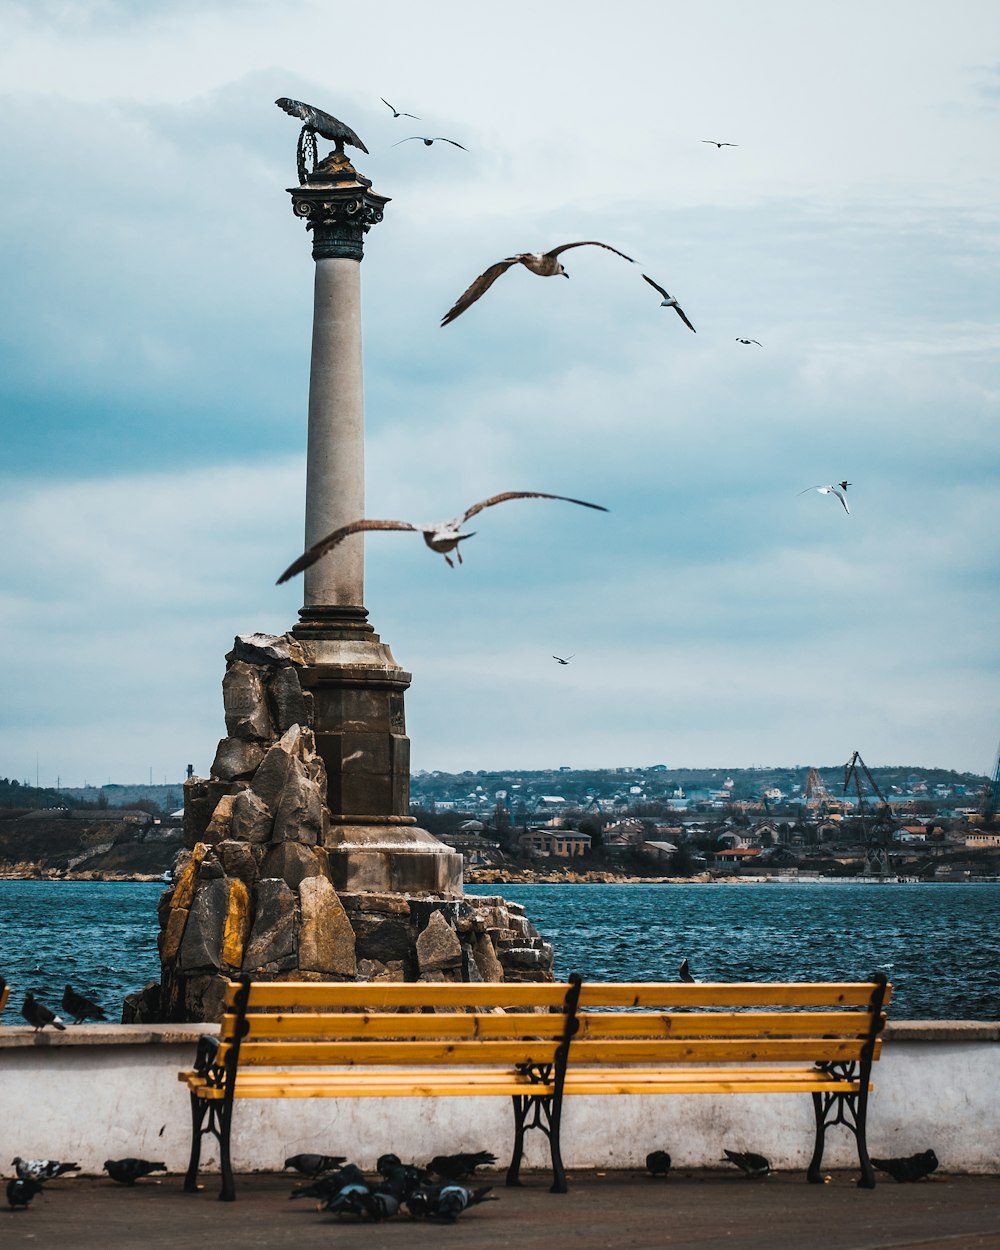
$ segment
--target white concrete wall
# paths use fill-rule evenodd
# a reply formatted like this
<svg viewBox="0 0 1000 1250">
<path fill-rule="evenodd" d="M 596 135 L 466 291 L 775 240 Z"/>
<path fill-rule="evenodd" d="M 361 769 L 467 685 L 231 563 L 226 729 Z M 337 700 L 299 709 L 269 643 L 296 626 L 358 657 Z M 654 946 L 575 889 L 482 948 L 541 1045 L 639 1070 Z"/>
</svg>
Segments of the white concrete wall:
<svg viewBox="0 0 1000 1250">
<path fill-rule="evenodd" d="M 186 1169 L 190 1140 L 189 1099 L 176 1074 L 192 1063 L 197 1035 L 210 1026 L 94 1026 L 37 1036 L 25 1028 L 0 1028 L 0 1158 L 6 1163 L 15 1155 L 77 1160 L 87 1173 L 99 1173 L 106 1158 L 131 1155 L 164 1161 L 173 1173 Z M 874 1068 L 875 1089 L 869 1104 L 869 1149 L 875 1156 L 904 1155 L 933 1147 L 944 1171 L 996 1173 L 1000 1159 L 1000 1025 L 891 1025 L 881 1060 Z M 804 1169 L 811 1153 L 813 1135 L 812 1100 L 806 1095 L 751 1096 L 583 1097 L 565 1100 L 562 1140 L 567 1167 L 641 1167 L 650 1148 L 667 1149 L 679 1167 L 713 1166 L 721 1160 L 723 1147 L 762 1151 L 778 1169 Z M 393 1150 L 406 1160 L 426 1161 L 435 1154 L 463 1149 L 491 1149 L 506 1166 L 512 1142 L 512 1112 L 507 1098 L 238 1101 L 234 1115 L 233 1163 L 240 1170 L 278 1170 L 287 1154 L 308 1150 L 343 1153 L 369 1168 L 380 1153 Z M 850 1168 L 856 1163 L 852 1136 L 842 1128 L 829 1130 L 825 1166 Z M 548 1146 L 540 1133 L 529 1134 L 526 1167 L 546 1166 Z M 215 1161 L 210 1140 L 206 1144 L 209 1170 Z"/>
</svg>

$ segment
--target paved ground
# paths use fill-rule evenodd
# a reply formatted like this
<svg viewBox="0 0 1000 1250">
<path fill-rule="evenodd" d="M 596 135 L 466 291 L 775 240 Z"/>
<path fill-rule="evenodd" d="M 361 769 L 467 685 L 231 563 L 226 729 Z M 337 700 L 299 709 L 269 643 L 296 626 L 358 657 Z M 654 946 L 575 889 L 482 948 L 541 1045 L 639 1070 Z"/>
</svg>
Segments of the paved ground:
<svg viewBox="0 0 1000 1250">
<path fill-rule="evenodd" d="M 184 1194 L 179 1176 L 123 1188 L 106 1179 L 66 1178 L 53 1182 L 27 1211 L 0 1210 L 0 1245 L 16 1250 L 29 1245 L 44 1250 L 192 1250 L 196 1247 L 233 1247 L 238 1250 L 272 1247 L 412 1250 L 416 1247 L 488 1250 L 590 1250 L 597 1247 L 771 1250 L 1000 1250 L 1000 1177 L 939 1176 L 919 1184 L 880 1183 L 874 1191 L 858 1190 L 850 1173 L 834 1173 L 826 1186 L 809 1186 L 801 1174 L 778 1174 L 757 1183 L 724 1171 L 673 1173 L 667 1181 L 651 1180 L 642 1172 L 572 1173 L 568 1195 L 549 1194 L 544 1177 L 528 1175 L 524 1189 L 505 1189 L 498 1177 L 498 1201 L 481 1204 L 452 1225 L 399 1218 L 377 1226 L 318 1213 L 306 1201 L 288 1202 L 291 1181 L 287 1176 L 257 1175 L 239 1177 L 236 1203 L 217 1202 L 217 1179 L 209 1175 L 202 1193 Z"/>
</svg>

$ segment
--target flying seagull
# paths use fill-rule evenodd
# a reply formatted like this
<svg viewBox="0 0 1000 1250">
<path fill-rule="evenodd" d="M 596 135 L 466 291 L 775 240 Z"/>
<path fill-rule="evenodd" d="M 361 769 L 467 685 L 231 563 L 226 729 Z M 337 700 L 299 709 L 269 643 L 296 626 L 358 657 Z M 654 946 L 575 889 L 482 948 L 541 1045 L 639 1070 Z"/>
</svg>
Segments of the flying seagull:
<svg viewBox="0 0 1000 1250">
<path fill-rule="evenodd" d="M 833 494 L 839 499 L 848 515 L 850 511 L 846 500 L 845 493 L 850 483 L 846 481 L 841 481 L 836 486 L 832 485 L 822 485 L 811 487 L 799 492 L 800 495 L 814 490 L 823 494 Z"/>
<path fill-rule="evenodd" d="M 425 146 L 430 146 L 436 141 L 444 141 L 465 151 L 469 150 L 457 142 L 444 137 L 433 137 L 411 136 L 407 138 L 396 142 L 391 146 L 397 146 L 408 141 L 415 139 L 422 141 Z"/>
<path fill-rule="evenodd" d="M 454 552 L 459 564 L 463 559 L 457 545 L 474 534 L 460 532 L 463 524 L 473 516 L 486 508 L 508 500 L 522 498 L 539 498 L 565 501 L 601 511 L 608 511 L 604 506 L 568 497 L 538 492 L 508 491 L 496 495 L 474 504 L 459 516 L 443 522 L 419 524 L 390 520 L 359 520 L 339 528 L 312 546 L 285 570 L 276 583 L 280 585 L 311 565 L 349 536 L 362 531 L 389 530 L 422 532 L 426 545 L 442 554 L 450 567 L 455 566 L 448 552 Z"/>
<path fill-rule="evenodd" d="M 737 337 L 736 341 L 742 344 L 746 345 L 755 344 L 762 347 L 764 346 L 758 341 L 759 340 Z"/>
<path fill-rule="evenodd" d="M 643 279 L 664 297 L 660 307 L 672 307 L 677 313 L 688 328 L 695 332 L 695 328 L 691 323 L 681 308 L 677 300 L 670 296 L 668 292 L 647 275 L 643 274 Z"/>
<path fill-rule="evenodd" d="M 570 661 L 574 658 L 575 654 L 575 653 L 565 658 L 555 655 L 551 656 L 559 665 L 568 665 Z"/>
<path fill-rule="evenodd" d="M 417 120 L 421 119 L 415 115 L 399 111 L 383 97 L 379 98 L 392 111 L 394 119 L 398 119 L 400 117 L 408 117 Z"/>
<path fill-rule="evenodd" d="M 597 241 L 579 241 L 558 246 L 545 253 L 522 253 L 507 258 L 492 265 L 476 278 L 442 319 L 441 326 L 449 324 L 481 297 L 503 273 L 513 265 L 520 263 L 531 272 L 540 276 L 569 276 L 558 258 L 561 253 L 571 248 L 582 246 L 598 246 L 611 251 L 631 263 L 635 263 L 633 259 L 608 244 Z"/>
<path fill-rule="evenodd" d="M 719 149 L 726 146 L 736 147 L 741 145 L 728 142 L 722 142 L 714 140 L 703 140 L 701 142 L 714 145 Z"/>
</svg>

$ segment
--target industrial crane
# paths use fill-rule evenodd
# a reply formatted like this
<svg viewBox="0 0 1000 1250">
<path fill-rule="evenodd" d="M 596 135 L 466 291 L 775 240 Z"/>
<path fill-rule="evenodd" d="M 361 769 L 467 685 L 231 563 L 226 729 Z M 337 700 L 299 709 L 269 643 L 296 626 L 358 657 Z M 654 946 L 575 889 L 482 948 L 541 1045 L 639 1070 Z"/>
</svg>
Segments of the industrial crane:
<svg viewBox="0 0 1000 1250">
<path fill-rule="evenodd" d="M 891 807 L 859 753 L 855 751 L 851 759 L 845 767 L 844 786 L 845 793 L 853 779 L 857 797 L 857 808 L 865 844 L 865 875 L 888 876 L 891 871 L 889 848 L 892 835 L 894 816 Z M 862 784 L 862 773 L 872 791 L 879 801 L 873 813 L 866 811 L 866 798 Z"/>
</svg>

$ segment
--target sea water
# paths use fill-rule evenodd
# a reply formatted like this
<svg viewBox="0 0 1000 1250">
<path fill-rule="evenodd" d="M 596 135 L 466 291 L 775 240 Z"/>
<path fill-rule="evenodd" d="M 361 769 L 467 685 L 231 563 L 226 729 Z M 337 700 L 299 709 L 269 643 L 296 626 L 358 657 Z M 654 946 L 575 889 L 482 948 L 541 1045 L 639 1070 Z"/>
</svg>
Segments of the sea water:
<svg viewBox="0 0 1000 1250">
<path fill-rule="evenodd" d="M 675 980 L 684 957 L 698 980 L 859 980 L 883 969 L 895 985 L 890 1018 L 1000 1020 L 1000 884 L 814 884 L 614 884 L 466 886 L 467 894 L 499 894 L 526 907 L 529 918 L 555 949 L 555 975 L 561 979 L 573 971 L 594 980 Z M 56 1010 L 66 983 L 103 1004 L 110 1020 L 119 1020 L 122 997 L 159 977 L 156 906 L 162 883 L 0 881 L 0 971 L 12 988 L 3 1023 L 20 1023 L 19 1006 L 27 989 Z"/>
</svg>

